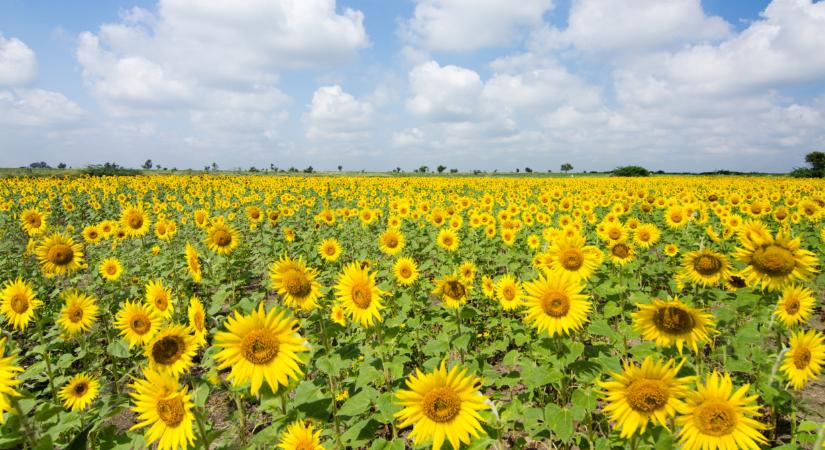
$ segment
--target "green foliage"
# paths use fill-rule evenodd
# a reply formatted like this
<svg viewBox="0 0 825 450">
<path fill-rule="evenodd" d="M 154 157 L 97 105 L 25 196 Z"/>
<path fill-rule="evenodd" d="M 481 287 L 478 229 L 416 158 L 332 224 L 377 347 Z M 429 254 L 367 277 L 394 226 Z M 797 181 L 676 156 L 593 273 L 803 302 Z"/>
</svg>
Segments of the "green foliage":
<svg viewBox="0 0 825 450">
<path fill-rule="evenodd" d="M 142 174 L 140 170 L 122 167 L 116 163 L 107 162 L 101 165 L 90 165 L 81 171 L 82 174 L 96 177 L 103 176 L 134 176 Z"/>
<path fill-rule="evenodd" d="M 650 171 L 640 166 L 631 165 L 625 166 L 618 167 L 612 171 L 612 176 L 623 177 L 646 177 L 650 175 Z"/>
</svg>

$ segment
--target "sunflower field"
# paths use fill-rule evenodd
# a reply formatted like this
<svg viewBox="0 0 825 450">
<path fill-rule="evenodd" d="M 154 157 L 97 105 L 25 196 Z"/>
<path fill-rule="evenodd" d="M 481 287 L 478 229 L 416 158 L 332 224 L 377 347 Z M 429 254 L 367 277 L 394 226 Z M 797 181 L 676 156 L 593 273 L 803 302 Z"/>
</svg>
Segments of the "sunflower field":
<svg viewBox="0 0 825 450">
<path fill-rule="evenodd" d="M 825 360 L 822 263 L 825 250 L 825 182 L 774 177 L 534 178 L 207 175 L 82 178 L 0 178 L 0 448 L 60 449 L 376 449 L 714 449 L 825 448 L 825 386 L 821 374 Z"/>
</svg>

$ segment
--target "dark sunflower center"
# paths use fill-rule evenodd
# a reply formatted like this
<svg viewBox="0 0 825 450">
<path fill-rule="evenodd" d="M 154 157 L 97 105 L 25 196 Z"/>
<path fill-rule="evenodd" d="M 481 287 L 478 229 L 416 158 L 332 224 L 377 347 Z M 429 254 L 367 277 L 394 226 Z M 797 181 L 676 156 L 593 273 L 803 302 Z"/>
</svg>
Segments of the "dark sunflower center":
<svg viewBox="0 0 825 450">
<path fill-rule="evenodd" d="M 283 281 L 284 289 L 292 296 L 302 298 L 307 296 L 311 291 L 311 283 L 303 272 L 296 269 L 288 269 L 283 276 Z"/>
<path fill-rule="evenodd" d="M 204 322 L 205 318 L 203 313 L 199 311 L 197 311 L 193 316 L 193 325 L 196 330 L 200 332 L 204 330 Z"/>
<path fill-rule="evenodd" d="M 351 292 L 351 296 L 354 302 L 359 308 L 364 309 L 368 308 L 371 303 L 371 297 L 372 295 L 370 287 L 364 283 L 358 283 L 352 287 Z"/>
<path fill-rule="evenodd" d="M 509 286 L 505 286 L 502 290 L 502 295 L 506 301 L 512 301 L 515 297 L 515 288 L 512 286 L 507 285 Z"/>
<path fill-rule="evenodd" d="M 752 260 L 752 264 L 756 270 L 770 276 L 785 276 L 790 274 L 795 268 L 795 262 L 793 254 L 787 249 L 777 245 L 772 244 L 758 249 L 753 253 Z"/>
<path fill-rule="evenodd" d="M 34 228 L 39 228 L 41 225 L 41 218 L 37 216 L 30 216 L 27 221 L 28 221 L 29 225 Z"/>
<path fill-rule="evenodd" d="M 74 253 L 70 245 L 64 244 L 57 244 L 50 247 L 48 251 L 47 258 L 50 262 L 58 266 L 62 266 L 67 265 L 72 262 L 74 257 Z"/>
<path fill-rule="evenodd" d="M 541 305 L 544 312 L 548 315 L 555 318 L 566 316 L 570 309 L 570 299 L 566 293 L 558 291 L 548 291 L 541 297 Z"/>
<path fill-rule="evenodd" d="M 412 273 L 411 268 L 407 266 L 402 266 L 399 271 L 401 277 L 405 279 L 411 277 Z"/>
<path fill-rule="evenodd" d="M 732 276 L 729 280 L 730 285 L 738 289 L 746 286 L 746 284 L 745 280 L 741 277 L 737 276 Z"/>
<path fill-rule="evenodd" d="M 255 220 L 257 220 L 260 216 L 260 212 L 256 210 L 254 210 L 250 212 L 250 217 Z"/>
<path fill-rule="evenodd" d="M 81 396 L 85 394 L 88 390 L 88 384 L 84 381 L 85 382 L 80 382 L 75 385 L 73 389 L 74 394 L 77 396 Z"/>
<path fill-rule="evenodd" d="M 794 315 L 798 313 L 800 309 L 800 301 L 796 298 L 789 298 L 784 304 L 784 308 L 786 312 L 790 315 Z"/>
<path fill-rule="evenodd" d="M 158 415 L 165 424 L 170 427 L 177 427 L 183 420 L 186 413 L 183 401 L 180 396 L 168 399 L 160 400 L 157 403 L 157 411 Z"/>
<path fill-rule="evenodd" d="M 168 305 L 168 298 L 166 294 L 165 293 L 161 293 L 157 295 L 156 294 L 154 301 L 154 303 L 157 309 L 161 311 L 165 311 L 167 309 Z"/>
<path fill-rule="evenodd" d="M 698 407 L 694 414 L 695 426 L 704 434 L 714 436 L 721 436 L 730 434 L 735 428 L 737 424 L 737 420 L 736 413 L 729 404 L 721 402 L 714 402 L 704 404 Z"/>
<path fill-rule="evenodd" d="M 152 347 L 151 352 L 154 360 L 161 365 L 169 365 L 173 364 L 179 360 L 183 353 L 186 345 L 184 339 L 178 336 L 166 336 L 157 341 Z"/>
<path fill-rule="evenodd" d="M 391 236 L 386 236 L 384 239 L 384 243 L 386 247 L 393 249 L 398 246 L 399 242 L 397 237 L 393 235 L 389 235 Z"/>
<path fill-rule="evenodd" d="M 464 297 L 466 294 L 466 289 L 464 285 L 458 281 L 454 280 L 450 280 L 445 283 L 443 290 L 444 294 L 449 297 L 457 300 Z"/>
<path fill-rule="evenodd" d="M 325 254 L 329 256 L 333 256 L 336 252 L 336 248 L 332 245 L 327 245 L 325 248 Z"/>
<path fill-rule="evenodd" d="M 718 258 L 712 255 L 701 255 L 693 261 L 694 270 L 704 276 L 711 276 L 716 274 L 723 269 L 722 261 Z"/>
<path fill-rule="evenodd" d="M 610 230 L 608 236 L 609 234 L 610 239 L 615 240 L 619 239 L 621 236 L 621 230 L 615 228 Z"/>
<path fill-rule="evenodd" d="M 151 328 L 151 322 L 147 316 L 141 315 L 142 316 L 133 317 L 130 323 L 131 330 L 137 334 L 142 335 L 147 333 Z"/>
<path fill-rule="evenodd" d="M 584 257 L 581 251 L 575 248 L 571 248 L 564 251 L 561 256 L 560 261 L 562 265 L 566 270 L 573 271 L 577 270 L 582 267 L 584 261 Z"/>
<path fill-rule="evenodd" d="M 649 413 L 657 410 L 665 406 L 669 398 L 667 389 L 663 382 L 659 380 L 647 379 L 640 379 L 633 382 L 627 387 L 626 398 L 629 405 L 635 410 Z"/>
<path fill-rule="evenodd" d="M 670 216 L 671 221 L 672 221 L 675 223 L 680 223 L 683 219 L 682 215 L 679 213 L 672 213 Z"/>
<path fill-rule="evenodd" d="M 159 226 L 158 224 L 157 230 L 158 234 L 162 235 L 166 234 L 167 229 L 165 225 L 161 224 Z"/>
<path fill-rule="evenodd" d="M 79 323 L 83 319 L 84 313 L 83 308 L 77 305 L 72 305 L 69 309 L 67 314 L 70 321 L 74 323 Z"/>
<path fill-rule="evenodd" d="M 98 232 L 94 230 L 90 230 L 88 233 L 88 237 L 92 240 L 97 239 L 98 235 Z"/>
<path fill-rule="evenodd" d="M 461 399 L 450 387 L 439 387 L 431 390 L 425 395 L 422 401 L 422 408 L 424 413 L 428 418 L 437 423 L 444 423 L 449 422 L 455 418 L 461 412 Z"/>
<path fill-rule="evenodd" d="M 110 264 L 107 264 L 105 268 L 106 273 L 110 275 L 115 275 L 117 272 L 117 266 L 114 264 Z"/>
<path fill-rule="evenodd" d="M 630 248 L 624 244 L 616 244 L 611 249 L 611 253 L 615 256 L 621 259 L 624 259 L 628 257 L 630 252 Z"/>
<path fill-rule="evenodd" d="M 28 311 L 29 307 L 29 300 L 27 296 L 20 293 L 16 293 L 11 297 L 10 304 L 11 308 L 14 312 L 18 314 L 22 314 Z"/>
<path fill-rule="evenodd" d="M 689 312 L 677 307 L 667 306 L 657 310 L 654 314 L 653 321 L 657 329 L 670 334 L 680 335 L 692 331 L 696 324 L 695 319 Z"/>
<path fill-rule="evenodd" d="M 140 229 L 143 225 L 144 221 L 142 215 L 138 214 L 133 214 L 128 218 L 127 222 L 130 228 L 135 229 Z"/>
<path fill-rule="evenodd" d="M 799 348 L 794 351 L 793 356 L 793 361 L 794 365 L 797 369 L 802 370 L 808 368 L 812 358 L 811 352 L 809 348 Z"/>
<path fill-rule="evenodd" d="M 645 231 L 639 231 L 637 235 L 638 239 L 643 242 L 647 242 L 650 238 L 650 236 L 649 232 Z"/>
<path fill-rule="evenodd" d="M 787 212 L 783 210 L 779 210 L 778 212 L 777 210 L 776 217 L 777 219 L 782 220 L 786 218 L 787 216 Z"/>
<path fill-rule="evenodd" d="M 232 235 L 227 231 L 222 229 L 218 229 L 213 232 L 211 237 L 213 243 L 220 247 L 224 247 L 229 245 L 232 241 Z"/>
<path fill-rule="evenodd" d="M 259 329 L 248 332 L 243 338 L 241 342 L 241 353 L 243 357 L 252 363 L 260 365 L 266 364 L 276 358 L 279 352 L 280 343 L 277 337 L 267 330 Z"/>
<path fill-rule="evenodd" d="M 442 240 L 443 244 L 448 247 L 452 245 L 453 241 L 452 237 L 450 236 L 444 236 Z"/>
</svg>

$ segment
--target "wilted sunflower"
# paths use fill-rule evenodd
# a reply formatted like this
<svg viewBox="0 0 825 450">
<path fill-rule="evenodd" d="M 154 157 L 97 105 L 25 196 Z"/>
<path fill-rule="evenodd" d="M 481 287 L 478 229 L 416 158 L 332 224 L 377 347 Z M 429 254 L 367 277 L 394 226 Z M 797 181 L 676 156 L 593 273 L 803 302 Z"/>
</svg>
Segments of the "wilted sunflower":
<svg viewBox="0 0 825 450">
<path fill-rule="evenodd" d="M 57 322 L 67 335 L 73 335 L 89 331 L 96 320 L 99 312 L 99 308 L 94 297 L 82 291 L 76 289 L 72 289 L 63 294 L 65 304 L 61 310 Z"/>
<path fill-rule="evenodd" d="M 83 266 L 83 250 L 81 244 L 77 243 L 69 236 L 58 232 L 43 238 L 40 242 L 36 249 L 37 257 L 40 262 L 43 272 L 49 275 L 58 275 L 73 271 L 80 270 Z"/>
<path fill-rule="evenodd" d="M 151 340 L 144 348 L 144 354 L 151 369 L 161 372 L 167 372 L 177 377 L 188 370 L 197 351 L 197 345 L 194 338 L 185 326 L 176 324 L 166 326 L 158 331 Z"/>
<path fill-rule="evenodd" d="M 99 267 L 99 273 L 107 280 L 111 281 L 115 281 L 119 279 L 123 272 L 123 268 L 121 262 L 117 258 L 111 257 L 103 260 Z"/>
<path fill-rule="evenodd" d="M 149 342 L 162 325 L 163 319 L 161 315 L 157 313 L 153 307 L 140 302 L 135 302 L 125 301 L 117 314 L 115 322 L 115 327 L 120 330 L 120 333 L 128 343 L 130 348 L 137 346 L 142 346 Z"/>
<path fill-rule="evenodd" d="M 185 449 L 194 444 L 193 420 L 194 416 L 192 412 L 193 404 L 185 386 L 181 388 L 178 384 L 177 378 L 169 373 L 159 372 L 146 368 L 143 373 L 144 378 L 135 380 L 130 386 L 134 391 L 129 393 L 133 403 L 132 409 L 137 415 L 138 423 L 132 427 L 129 431 L 149 426 L 144 435 L 147 446 L 151 446 L 154 442 L 158 442 L 157 450 L 172 450 Z"/>
<path fill-rule="evenodd" d="M 505 274 L 497 281 L 495 289 L 496 295 L 502 307 L 505 311 L 516 309 L 522 305 L 523 291 L 521 284 L 515 277 L 510 274 Z"/>
<path fill-rule="evenodd" d="M 815 305 L 815 301 L 812 290 L 798 285 L 793 285 L 785 288 L 782 293 L 782 296 L 778 302 L 774 314 L 788 327 L 806 322 L 812 311 Z"/>
<path fill-rule="evenodd" d="M 296 259 L 292 259 L 287 256 L 283 256 L 271 266 L 269 274 L 272 288 L 277 290 L 278 294 L 282 296 L 284 304 L 291 308 L 299 308 L 306 311 L 311 310 L 317 306 L 317 300 L 321 285 L 317 280 L 318 270 L 313 268 L 308 268 L 300 257 Z"/>
<path fill-rule="evenodd" d="M 328 262 L 333 262 L 337 260 L 340 256 L 342 252 L 341 246 L 337 239 L 333 238 L 327 238 L 320 243 L 318 248 L 318 252 L 322 259 Z"/>
<path fill-rule="evenodd" d="M 602 253 L 597 247 L 585 245 L 585 238 L 579 235 L 572 236 L 563 236 L 556 240 L 547 252 L 549 259 L 549 267 L 550 271 L 560 274 L 564 273 L 569 275 L 573 280 L 588 280 L 604 258 Z"/>
<path fill-rule="evenodd" d="M 150 227 L 150 222 L 148 214 L 144 210 L 142 205 L 129 204 L 121 211 L 120 222 L 120 227 L 128 236 L 135 237 L 140 237 L 145 235 L 148 231 Z"/>
<path fill-rule="evenodd" d="M 695 352 L 699 352 L 697 342 L 710 343 L 710 334 L 718 332 L 713 328 L 714 320 L 712 315 L 684 304 L 677 297 L 670 301 L 665 301 L 655 298 L 651 304 L 637 304 L 638 310 L 632 314 L 635 330 L 641 334 L 643 339 L 655 342 L 658 347 L 669 347 L 675 344 L 681 355 L 685 343 Z"/>
<path fill-rule="evenodd" d="M 12 407 L 10 397 L 19 397 L 20 393 L 15 390 L 15 387 L 23 382 L 16 378 L 16 373 L 25 371 L 24 369 L 15 365 L 14 362 L 16 355 L 12 355 L 6 356 L 6 337 L 0 338 L 0 425 L 5 424 L 5 412 L 10 411 Z"/>
<path fill-rule="evenodd" d="M 94 377 L 81 373 L 72 377 L 65 386 L 60 389 L 58 396 L 63 402 L 65 408 L 74 411 L 84 411 L 93 402 L 98 395 L 100 385 L 98 380 Z"/>
<path fill-rule="evenodd" d="M 563 272 L 552 275 L 548 278 L 543 275 L 536 279 L 525 283 L 524 288 L 527 294 L 525 302 L 528 308 L 524 313 L 524 319 L 531 324 L 540 332 L 545 331 L 551 336 L 569 334 L 582 328 L 587 321 L 592 307 L 587 295 L 580 294 L 584 286 L 572 276 Z"/>
<path fill-rule="evenodd" d="M 682 427 L 677 436 L 684 450 L 735 449 L 743 448 L 756 449 L 768 442 L 760 432 L 768 427 L 752 418 L 759 415 L 758 396 L 747 396 L 750 385 L 745 385 L 734 392 L 730 374 L 720 374 L 716 370 L 707 377 L 705 384 L 700 382 L 694 391 L 689 393 L 683 406 L 679 407 L 680 416 L 676 417 L 676 424 Z"/>
<path fill-rule="evenodd" d="M 397 282 L 404 286 L 408 286 L 414 283 L 418 279 L 419 274 L 417 265 L 413 259 L 408 257 L 399 257 L 393 265 L 393 273 Z"/>
<path fill-rule="evenodd" d="M 283 433 L 277 447 L 283 450 L 323 450 L 324 448 L 320 442 L 320 436 L 323 430 L 314 431 L 313 426 L 308 422 L 300 420 L 289 424 Z"/>
<path fill-rule="evenodd" d="M 809 381 L 817 379 L 820 374 L 825 363 L 825 335 L 815 330 L 794 332 L 790 339 L 790 347 L 786 353 L 780 369 L 785 375 L 792 387 L 796 390 L 802 389 Z"/>
<path fill-rule="evenodd" d="M 206 337 L 207 332 L 205 312 L 202 304 L 197 296 L 191 296 L 188 311 L 189 328 L 193 333 L 197 345 L 201 347 L 205 346 L 207 342 Z"/>
<path fill-rule="evenodd" d="M 297 320 L 273 309 L 266 312 L 262 301 L 256 310 L 245 317 L 235 310 L 234 316 L 230 316 L 224 324 L 227 331 L 218 332 L 214 337 L 213 346 L 221 350 L 213 356 L 220 364 L 219 369 L 232 368 L 228 378 L 235 386 L 251 381 L 251 394 L 257 396 L 264 379 L 273 393 L 278 392 L 279 385 L 288 386 L 290 378 L 297 380 L 303 374 L 299 366 L 302 362 L 296 354 L 308 351 L 306 340 L 298 334 L 299 324 Z"/>
<path fill-rule="evenodd" d="M 677 377 L 684 362 L 677 364 L 672 358 L 666 362 L 647 356 L 640 366 L 627 361 L 623 363 L 622 373 L 610 373 L 611 380 L 597 383 L 604 390 L 600 393 L 607 403 L 603 410 L 620 433 L 620 438 L 628 438 L 637 432 L 643 435 L 649 423 L 667 428 L 667 420 L 675 416 L 677 409 L 683 406 L 682 400 L 688 392 L 687 385 L 691 382 L 693 377 Z"/>
<path fill-rule="evenodd" d="M 478 438 L 484 431 L 481 425 L 485 421 L 478 412 L 489 408 L 487 398 L 480 393 L 481 379 L 467 374 L 467 370 L 456 366 L 448 371 L 443 360 L 440 367 L 429 373 L 424 373 L 419 369 L 405 381 L 408 389 L 398 391 L 395 395 L 398 403 L 403 409 L 394 415 L 400 422 L 398 428 L 404 428 L 412 425 L 413 429 L 409 434 L 416 445 L 432 441 L 432 450 L 440 450 L 445 440 L 449 441 L 453 449 L 459 450 L 461 443 L 470 444 L 471 437 Z"/>
<path fill-rule="evenodd" d="M 239 246 L 240 233 L 231 225 L 226 223 L 221 220 L 216 220 L 208 227 L 205 242 L 208 248 L 213 252 L 224 255 L 229 253 Z"/>
<path fill-rule="evenodd" d="M 452 309 L 458 308 L 466 302 L 468 298 L 471 286 L 466 284 L 456 275 L 448 275 L 440 279 L 435 281 L 436 286 L 432 294 L 439 296 L 446 307 Z"/>
<path fill-rule="evenodd" d="M 720 281 L 725 280 L 730 274 L 730 265 L 727 258 L 724 255 L 709 249 L 704 249 L 686 254 L 683 259 L 683 268 L 682 272 L 684 276 L 694 283 L 703 286 L 709 286 L 718 285 Z"/>
<path fill-rule="evenodd" d="M 384 253 L 391 256 L 395 255 L 403 249 L 405 245 L 405 237 L 400 231 L 390 228 L 383 232 L 379 237 L 379 248 Z"/>
<path fill-rule="evenodd" d="M 30 236 L 35 236 L 44 232 L 46 228 L 46 222 L 47 214 L 39 211 L 38 209 L 28 208 L 22 211 L 20 215 L 20 222 L 25 232 Z"/>
<path fill-rule="evenodd" d="M 35 310 L 42 305 L 41 301 L 35 297 L 32 285 L 19 277 L 15 280 L 8 280 L 4 283 L 2 291 L 0 293 L 0 313 L 11 326 L 17 330 L 24 331 L 34 316 Z"/>
<path fill-rule="evenodd" d="M 736 255 L 739 260 L 747 265 L 741 273 L 750 286 L 760 286 L 771 291 L 777 291 L 797 280 L 808 280 L 816 270 L 817 258 L 810 251 L 800 248 L 800 238 L 792 239 L 783 232 L 778 232 L 775 238 L 769 234 L 754 239 L 740 238 L 741 248 L 737 248 Z"/>
<path fill-rule="evenodd" d="M 200 283 L 202 279 L 202 271 L 199 256 L 197 250 L 187 241 L 185 248 L 185 255 L 187 266 L 188 271 L 192 279 L 196 283 Z"/>
<path fill-rule="evenodd" d="M 368 268 L 362 268 L 358 263 L 354 262 L 344 267 L 335 287 L 335 294 L 338 300 L 348 315 L 365 327 L 370 327 L 377 321 L 382 321 L 380 310 L 384 308 L 381 302 L 381 298 L 385 293 L 376 286 L 375 273 L 370 274 Z"/>
<path fill-rule="evenodd" d="M 160 315 L 165 319 L 171 318 L 174 311 L 171 289 L 164 287 L 162 280 L 158 280 L 154 281 L 149 281 L 145 286 L 145 302 L 149 305 Z"/>
<path fill-rule="evenodd" d="M 447 228 L 442 228 L 439 232 L 436 239 L 438 246 L 445 250 L 449 252 L 453 252 L 457 250 L 460 242 L 458 237 L 456 233 L 451 229 Z"/>
</svg>

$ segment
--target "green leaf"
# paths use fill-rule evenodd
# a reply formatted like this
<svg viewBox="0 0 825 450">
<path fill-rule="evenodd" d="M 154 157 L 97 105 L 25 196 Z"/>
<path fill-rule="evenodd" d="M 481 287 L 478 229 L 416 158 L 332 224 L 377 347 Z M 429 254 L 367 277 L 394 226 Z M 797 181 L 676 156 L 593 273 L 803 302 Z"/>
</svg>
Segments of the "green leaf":
<svg viewBox="0 0 825 450">
<path fill-rule="evenodd" d="M 340 415 L 347 416 L 353 416 L 363 414 L 369 410 L 371 403 L 371 399 L 376 392 L 374 389 L 368 388 L 354 395 L 345 401 L 338 412 Z"/>
<path fill-rule="evenodd" d="M 117 340 L 113 341 L 106 347 L 107 351 L 111 356 L 122 359 L 130 358 L 130 353 L 127 344 L 120 339 Z"/>
<path fill-rule="evenodd" d="M 554 404 L 548 404 L 545 409 L 545 422 L 547 425 L 559 439 L 566 443 L 570 441 L 573 435 L 574 428 L 573 425 L 573 415 L 570 409 L 560 407 Z"/>
</svg>

